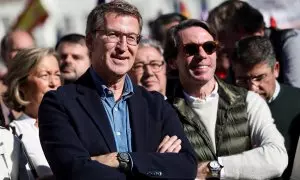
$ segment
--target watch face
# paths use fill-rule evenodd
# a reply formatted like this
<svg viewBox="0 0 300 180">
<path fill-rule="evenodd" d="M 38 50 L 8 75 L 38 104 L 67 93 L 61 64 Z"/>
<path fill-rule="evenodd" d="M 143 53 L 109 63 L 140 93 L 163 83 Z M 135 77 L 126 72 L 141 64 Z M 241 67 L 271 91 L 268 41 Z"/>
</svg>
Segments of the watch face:
<svg viewBox="0 0 300 180">
<path fill-rule="evenodd" d="M 211 161 L 210 163 L 210 167 L 215 169 L 220 168 L 220 166 L 218 162 L 216 161 Z"/>
<path fill-rule="evenodd" d="M 129 157 L 127 153 L 119 153 L 120 160 L 121 159 L 124 161 L 128 162 L 129 161 Z"/>
</svg>

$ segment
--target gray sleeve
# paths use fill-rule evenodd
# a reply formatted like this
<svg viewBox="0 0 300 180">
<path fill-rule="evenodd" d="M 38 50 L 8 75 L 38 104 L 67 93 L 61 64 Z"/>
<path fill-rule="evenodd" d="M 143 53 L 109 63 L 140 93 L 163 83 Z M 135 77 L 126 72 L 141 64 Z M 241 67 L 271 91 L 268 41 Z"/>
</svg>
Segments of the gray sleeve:
<svg viewBox="0 0 300 180">
<path fill-rule="evenodd" d="M 281 57 L 283 61 L 283 74 L 284 82 L 293 86 L 296 87 L 300 88 L 300 73 L 299 69 L 300 65 L 300 32 L 299 30 L 295 30 L 291 32 L 286 34 L 286 37 L 283 37 L 282 41 L 283 41 Z"/>
<path fill-rule="evenodd" d="M 240 154 L 233 155 L 224 157 L 220 157 L 221 161 L 224 166 L 223 175 L 221 172 L 221 179 L 269 179 L 281 176 L 286 167 L 288 163 L 288 158 L 286 150 L 284 144 L 284 139 L 277 129 L 275 125 L 269 108 L 266 102 L 259 95 L 252 92 L 248 92 L 247 99 L 247 110 L 249 126 L 250 126 L 251 138 L 253 149 L 244 152 Z"/>
</svg>

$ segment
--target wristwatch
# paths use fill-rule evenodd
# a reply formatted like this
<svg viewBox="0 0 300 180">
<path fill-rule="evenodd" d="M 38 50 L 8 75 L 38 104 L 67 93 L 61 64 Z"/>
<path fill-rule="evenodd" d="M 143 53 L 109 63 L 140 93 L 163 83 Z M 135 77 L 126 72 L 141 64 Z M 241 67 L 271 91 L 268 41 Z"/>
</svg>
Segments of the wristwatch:
<svg viewBox="0 0 300 180">
<path fill-rule="evenodd" d="M 117 155 L 117 159 L 119 162 L 119 167 L 118 167 L 121 171 L 126 172 L 128 172 L 131 168 L 130 169 L 131 165 L 131 164 L 130 160 L 131 162 L 130 155 L 128 153 L 124 152 L 119 152 Z"/>
<path fill-rule="evenodd" d="M 223 167 L 218 161 L 211 161 L 208 163 L 208 167 L 210 171 L 211 175 L 211 177 L 218 178 L 220 178 L 220 174 L 221 170 Z"/>
</svg>

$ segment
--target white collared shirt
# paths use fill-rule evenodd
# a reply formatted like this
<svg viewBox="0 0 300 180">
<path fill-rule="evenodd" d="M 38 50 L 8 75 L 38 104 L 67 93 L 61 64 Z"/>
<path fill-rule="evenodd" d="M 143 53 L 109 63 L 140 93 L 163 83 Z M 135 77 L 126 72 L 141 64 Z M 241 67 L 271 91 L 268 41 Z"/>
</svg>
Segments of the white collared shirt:
<svg viewBox="0 0 300 180">
<path fill-rule="evenodd" d="M 203 102 L 202 103 L 210 101 L 215 99 L 218 98 L 219 94 L 218 96 L 218 84 L 216 81 L 213 91 L 210 93 L 212 94 L 210 94 L 203 99 L 201 99 L 197 97 L 192 96 L 188 94 L 184 91 L 183 90 L 184 98 L 190 103 L 199 103 Z"/>
<path fill-rule="evenodd" d="M 39 177 L 47 176 L 53 174 L 47 161 L 44 154 L 40 143 L 39 134 L 39 130 L 35 125 L 36 121 L 37 120 L 30 117 L 25 114 L 22 114 L 18 119 L 9 124 L 17 129 L 16 130 L 17 135 L 23 134 L 22 135 L 22 139 L 21 139 L 32 162 L 36 170 Z"/>
<path fill-rule="evenodd" d="M 268 100 L 268 103 L 270 103 L 276 99 L 280 91 L 280 85 L 276 79 L 275 86 L 275 90 L 272 97 Z"/>
</svg>

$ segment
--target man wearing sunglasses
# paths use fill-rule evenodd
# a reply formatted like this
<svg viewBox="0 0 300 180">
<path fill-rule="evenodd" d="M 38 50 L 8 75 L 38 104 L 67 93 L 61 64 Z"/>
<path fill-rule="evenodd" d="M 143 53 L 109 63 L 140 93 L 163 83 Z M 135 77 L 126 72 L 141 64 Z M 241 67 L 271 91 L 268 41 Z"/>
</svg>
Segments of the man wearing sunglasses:
<svg viewBox="0 0 300 180">
<path fill-rule="evenodd" d="M 291 172 L 295 155 L 295 153 L 300 133 L 299 126 L 300 128 L 300 89 L 279 83 L 276 79 L 279 74 L 279 64 L 276 60 L 272 44 L 268 38 L 259 36 L 252 36 L 241 40 L 238 42 L 233 55 L 232 64 L 236 81 L 236 85 L 240 86 L 257 93 L 263 97 L 268 103 L 273 117 L 274 117 L 276 126 L 285 139 L 285 144 L 289 157 L 289 164 L 282 177 L 284 179 L 289 179 Z"/>
<path fill-rule="evenodd" d="M 198 167 L 197 178 L 202 179 L 208 178 L 233 179 L 270 179 L 280 176 L 286 167 L 288 159 L 284 144 L 283 138 L 275 126 L 269 109 L 265 101 L 257 94 L 235 86 L 227 84 L 217 78 L 215 74 L 218 43 L 214 41 L 216 37 L 212 30 L 205 22 L 191 19 L 182 22 L 178 25 L 172 28 L 168 33 L 165 49 L 164 56 L 167 61 L 173 61 L 179 71 L 180 84 L 175 90 L 174 96 L 168 98 L 178 112 L 186 134 L 192 145 L 197 155 L 198 161 Z"/>
</svg>

